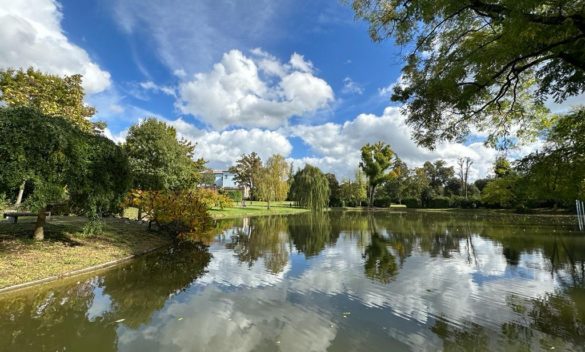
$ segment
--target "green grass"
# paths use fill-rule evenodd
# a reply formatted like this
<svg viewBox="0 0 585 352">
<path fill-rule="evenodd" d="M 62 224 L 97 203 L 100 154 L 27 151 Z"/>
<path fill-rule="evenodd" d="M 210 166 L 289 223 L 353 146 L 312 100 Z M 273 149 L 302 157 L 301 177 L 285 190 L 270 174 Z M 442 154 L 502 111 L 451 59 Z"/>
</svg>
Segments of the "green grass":
<svg viewBox="0 0 585 352">
<path fill-rule="evenodd" d="M 0 288 L 14 285 L 78 270 L 141 253 L 169 244 L 171 239 L 147 231 L 146 225 L 142 225 L 131 221 L 109 218 L 105 220 L 106 224 L 103 234 L 96 236 L 86 236 L 81 233 L 87 219 L 80 217 L 59 217 L 53 216 L 49 221 L 45 230 L 46 241 L 34 241 L 31 237 L 34 226 L 34 217 L 20 217 L 17 225 L 0 220 L 0 279 Z"/>
<path fill-rule="evenodd" d="M 212 209 L 210 212 L 213 217 L 217 219 L 228 218 L 233 218 L 253 216 L 278 215 L 295 214 L 309 211 L 304 208 L 291 207 L 290 202 L 271 202 L 270 209 L 267 209 L 267 202 L 253 201 L 254 202 L 246 201 L 246 208 L 239 205 L 232 207 L 222 209 L 216 208 Z"/>
</svg>

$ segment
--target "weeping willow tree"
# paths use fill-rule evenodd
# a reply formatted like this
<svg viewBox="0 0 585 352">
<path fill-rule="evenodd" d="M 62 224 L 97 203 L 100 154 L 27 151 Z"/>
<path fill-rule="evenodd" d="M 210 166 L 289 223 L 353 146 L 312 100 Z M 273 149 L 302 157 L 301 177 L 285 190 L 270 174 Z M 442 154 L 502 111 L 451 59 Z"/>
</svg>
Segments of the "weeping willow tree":
<svg viewBox="0 0 585 352">
<path fill-rule="evenodd" d="M 291 199 L 297 202 L 300 206 L 308 208 L 315 211 L 320 210 L 326 207 L 329 201 L 330 191 L 328 178 L 323 174 L 319 168 L 307 164 L 303 169 L 297 172 L 294 176 L 291 188 Z"/>
</svg>

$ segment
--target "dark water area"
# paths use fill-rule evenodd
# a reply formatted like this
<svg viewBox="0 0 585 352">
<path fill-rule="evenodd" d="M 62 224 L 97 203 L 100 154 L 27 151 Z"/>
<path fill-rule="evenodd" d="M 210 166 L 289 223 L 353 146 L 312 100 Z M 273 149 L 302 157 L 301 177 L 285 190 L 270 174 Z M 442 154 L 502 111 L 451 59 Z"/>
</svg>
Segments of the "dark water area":
<svg viewBox="0 0 585 352">
<path fill-rule="evenodd" d="M 332 212 L 221 221 L 216 239 L 206 248 L 190 245 L 179 246 L 146 256 L 107 271 L 74 280 L 0 296 L 0 351 L 437 351 L 585 351 L 585 232 L 577 232 L 574 217 L 484 214 L 477 212 L 445 213 L 398 212 L 361 213 L 357 212 Z"/>
</svg>

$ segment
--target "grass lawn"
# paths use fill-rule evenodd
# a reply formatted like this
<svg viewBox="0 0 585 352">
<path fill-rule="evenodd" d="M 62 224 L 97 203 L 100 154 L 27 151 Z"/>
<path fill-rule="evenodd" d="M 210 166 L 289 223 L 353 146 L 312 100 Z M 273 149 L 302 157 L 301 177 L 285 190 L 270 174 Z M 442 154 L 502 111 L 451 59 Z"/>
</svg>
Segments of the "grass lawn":
<svg viewBox="0 0 585 352">
<path fill-rule="evenodd" d="M 84 236 L 81 232 L 86 219 L 81 217 L 59 217 L 53 216 L 48 222 L 45 232 L 46 241 L 38 242 L 31 239 L 35 219 L 31 217 L 21 217 L 16 224 L 0 221 L 0 288 L 57 275 L 141 253 L 171 243 L 168 238 L 147 231 L 146 226 L 130 221 L 111 218 L 106 219 L 106 226 L 103 234 L 98 236 Z"/>
<path fill-rule="evenodd" d="M 210 212 L 213 217 L 217 219 L 226 218 L 234 218 L 252 216 L 277 215 L 294 214 L 309 211 L 304 208 L 291 207 L 289 202 L 271 202 L 270 210 L 267 209 L 267 203 L 258 201 L 246 201 L 246 207 L 242 207 L 239 203 L 237 206 L 222 209 L 216 208 L 212 209 Z"/>
</svg>

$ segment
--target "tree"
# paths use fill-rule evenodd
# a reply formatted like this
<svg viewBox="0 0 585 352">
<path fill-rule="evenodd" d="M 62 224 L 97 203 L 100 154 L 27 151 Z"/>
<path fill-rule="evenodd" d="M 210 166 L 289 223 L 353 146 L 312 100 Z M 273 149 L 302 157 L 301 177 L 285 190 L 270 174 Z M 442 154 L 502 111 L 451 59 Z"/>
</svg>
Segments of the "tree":
<svg viewBox="0 0 585 352">
<path fill-rule="evenodd" d="M 492 143 L 509 134 L 512 122 L 525 122 L 524 128 L 518 129 L 519 133 L 526 133 L 533 122 L 537 131 L 546 111 L 542 103 L 551 95 L 558 103 L 585 90 L 585 7 L 582 0 L 561 0 L 549 2 L 538 0 L 517 1 L 509 0 L 352 0 L 353 6 L 357 16 L 369 22 L 371 36 L 376 42 L 392 36 L 398 45 L 409 49 L 399 84 L 395 85 L 392 99 L 406 104 L 407 122 L 415 128 L 414 136 L 418 143 L 431 147 L 439 140 L 464 137 L 474 125 L 482 130 L 490 130 Z"/>
<path fill-rule="evenodd" d="M 482 193 L 482 201 L 487 204 L 493 205 L 506 208 L 516 205 L 519 199 L 517 192 L 517 185 L 518 177 L 514 176 L 510 176 L 508 177 L 495 179 L 487 183 Z"/>
<path fill-rule="evenodd" d="M 404 198 L 408 182 L 409 174 L 409 170 L 407 164 L 397 158 L 393 168 L 393 172 L 389 180 L 385 183 L 384 187 L 387 194 L 389 195 L 391 199 L 396 200 L 400 204 L 402 204 L 402 199 Z"/>
<path fill-rule="evenodd" d="M 258 177 L 262 168 L 262 161 L 260 157 L 254 152 L 248 154 L 243 154 L 240 159 L 236 161 L 236 165 L 231 167 L 229 171 L 234 174 L 234 179 L 240 186 L 247 187 L 249 190 L 251 197 L 256 195 L 257 192 L 256 187 Z"/>
<path fill-rule="evenodd" d="M 455 172 L 453 167 L 446 166 L 446 162 L 443 160 L 438 160 L 433 163 L 428 161 L 423 164 L 423 168 L 429 180 L 430 185 L 437 194 L 442 194 L 443 190 L 447 183 L 450 178 L 454 176 Z"/>
<path fill-rule="evenodd" d="M 330 173 L 325 174 L 325 175 L 328 181 L 329 189 L 329 206 L 332 207 L 337 207 L 341 205 L 340 190 L 340 185 L 337 179 L 335 174 L 331 173 Z"/>
<path fill-rule="evenodd" d="M 72 123 L 85 131 L 93 131 L 97 127 L 103 128 L 103 124 L 91 123 L 90 118 L 96 113 L 95 108 L 85 105 L 84 100 L 85 95 L 82 85 L 82 76 L 78 74 L 64 77 L 43 73 L 31 67 L 27 70 L 8 70 L 0 71 L 0 98 L 7 106 L 14 107 L 19 106 L 37 108 L 46 116 L 58 116 Z"/>
<path fill-rule="evenodd" d="M 468 194 L 468 184 L 469 170 L 473 162 L 470 157 L 466 157 L 462 158 L 458 158 L 458 164 L 459 168 L 458 172 L 461 184 L 461 189 L 462 193 L 463 194 L 467 200 Z"/>
<path fill-rule="evenodd" d="M 523 177 L 522 187 L 529 198 L 552 201 L 555 205 L 560 204 L 571 206 L 575 200 L 582 197 L 582 186 L 585 179 L 585 144 L 583 137 L 585 130 L 585 109 L 581 108 L 573 111 L 566 115 L 560 117 L 556 123 L 546 134 L 546 142 L 544 148 L 525 157 L 518 163 L 517 170 Z"/>
<path fill-rule="evenodd" d="M 258 179 L 256 181 L 256 185 L 259 198 L 267 202 L 267 208 L 270 209 L 270 201 L 281 201 L 286 199 L 288 193 L 289 187 L 287 180 L 289 166 L 285 159 L 280 155 L 276 154 L 269 158 L 265 167 L 261 168 Z"/>
<path fill-rule="evenodd" d="M 390 175 L 385 173 L 393 164 L 395 154 L 389 145 L 385 145 L 382 141 L 375 144 L 366 144 L 361 149 L 361 158 L 360 167 L 364 172 L 368 178 L 368 201 L 369 207 L 372 207 L 376 188 L 379 184 L 389 179 Z"/>
<path fill-rule="evenodd" d="M 296 201 L 301 206 L 315 211 L 319 211 L 327 207 L 329 202 L 330 190 L 329 182 L 326 176 L 317 167 L 307 164 L 303 169 L 297 172 L 294 176 L 291 189 L 292 200 Z"/>
<path fill-rule="evenodd" d="M 498 156 L 495 161 L 494 165 L 494 169 L 495 177 L 497 178 L 501 178 L 509 176 L 512 172 L 512 168 L 508 160 L 503 156 Z"/>
<path fill-rule="evenodd" d="M 197 184 L 205 163 L 204 159 L 193 160 L 195 145 L 183 139 L 177 140 L 176 130 L 165 123 L 154 118 L 148 118 L 140 123 L 130 127 L 124 148 L 128 155 L 134 181 L 134 188 L 142 190 L 175 190 L 191 188 Z"/>
<path fill-rule="evenodd" d="M 44 239 L 44 229 L 47 206 L 69 198 L 72 207 L 80 213 L 85 214 L 93 218 L 115 206 L 129 187 L 129 169 L 126 157 L 119 147 L 105 137 L 83 131 L 64 118 L 47 116 L 32 108 L 17 108 L 1 107 L 0 113 L 0 183 L 14 187 L 20 184 L 23 180 L 30 181 L 34 187 L 34 191 L 27 201 L 30 208 L 39 211 L 33 237 L 38 240 Z"/>
<path fill-rule="evenodd" d="M 46 74 L 31 68 L 27 70 L 0 70 L 0 101 L 10 107 L 27 107 L 37 109 L 46 116 L 58 116 L 65 119 L 85 131 L 91 132 L 95 130 L 100 130 L 105 127 L 105 123 L 94 123 L 89 120 L 95 113 L 95 109 L 84 104 L 84 91 L 81 85 L 82 75 L 61 76 Z M 15 204 L 19 207 L 24 194 L 26 182 L 21 182 Z"/>
</svg>

